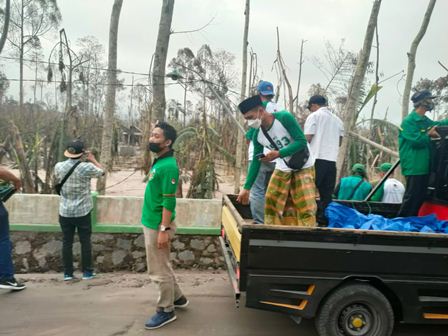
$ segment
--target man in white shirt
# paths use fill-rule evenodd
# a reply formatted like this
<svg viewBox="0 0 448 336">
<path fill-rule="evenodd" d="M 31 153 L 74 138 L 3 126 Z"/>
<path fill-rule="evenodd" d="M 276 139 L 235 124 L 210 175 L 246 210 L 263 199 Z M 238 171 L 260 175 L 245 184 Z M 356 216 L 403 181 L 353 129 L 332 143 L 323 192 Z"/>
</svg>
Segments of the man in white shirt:
<svg viewBox="0 0 448 336">
<path fill-rule="evenodd" d="M 393 177 L 393 172 L 388 177 L 373 196 L 372 196 L 371 200 L 386 203 L 402 203 L 404 194 L 405 192 L 405 188 L 403 184 L 398 180 Z M 382 179 L 386 173 L 392 168 L 392 164 L 388 162 L 384 163 L 379 166 L 380 176 Z"/>
<path fill-rule="evenodd" d="M 340 118 L 338 117 L 328 108 L 327 99 L 320 95 L 313 95 L 309 100 L 307 108 L 312 112 L 306 120 L 304 127 L 304 133 L 310 145 L 313 154 L 315 158 L 316 184 L 320 197 L 320 210 L 324 211 L 327 206 L 332 200 L 332 194 L 334 190 L 336 181 L 336 163 L 340 144 L 344 133 L 343 124 Z"/>
</svg>

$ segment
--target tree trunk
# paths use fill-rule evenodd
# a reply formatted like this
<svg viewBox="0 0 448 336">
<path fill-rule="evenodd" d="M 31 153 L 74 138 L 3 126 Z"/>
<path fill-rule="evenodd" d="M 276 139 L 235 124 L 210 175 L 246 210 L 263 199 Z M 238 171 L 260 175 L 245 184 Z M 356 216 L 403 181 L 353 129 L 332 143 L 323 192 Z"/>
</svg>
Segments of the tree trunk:
<svg viewBox="0 0 448 336">
<path fill-rule="evenodd" d="M 112 148 L 114 116 L 117 79 L 117 50 L 118 30 L 120 14 L 123 0 L 114 0 L 112 11 L 110 24 L 109 39 L 108 66 L 106 100 L 103 128 L 100 161 L 105 169 L 106 171 L 105 175 L 97 180 L 97 191 L 101 194 L 105 194 L 105 190 L 107 175 L 112 168 Z"/>
<path fill-rule="evenodd" d="M 380 59 L 379 44 L 378 23 L 375 29 L 376 50 L 376 55 L 375 76 L 375 84 L 378 88 L 379 84 L 379 61 Z M 370 122 L 370 127 L 372 128 L 375 110 L 377 102 L 378 90 L 376 90 L 375 93 L 371 111 Z"/>
<path fill-rule="evenodd" d="M 7 38 L 8 28 L 9 30 L 10 12 L 10 0 L 6 0 L 5 7 L 4 18 L 4 22 L 3 27 L 2 34 L 0 38 L 0 55 L 4 47 Z"/>
<path fill-rule="evenodd" d="M 408 65 L 405 85 L 403 93 L 402 108 L 402 116 L 403 120 L 408 114 L 409 108 L 409 101 L 410 93 L 412 85 L 414 72 L 416 65 L 416 55 L 418 46 L 425 34 L 430 21 L 431 17 L 436 1 L 437 0 L 430 0 L 421 26 L 419 31 L 412 43 L 410 50 L 407 54 L 408 58 Z"/>
<path fill-rule="evenodd" d="M 298 117 L 299 114 L 299 103 L 300 105 L 299 95 L 301 80 L 302 71 L 303 59 L 303 48 L 305 41 L 306 40 L 302 39 L 301 44 L 300 51 L 299 68 L 298 81 L 296 95 L 295 100 L 296 98 L 296 107 L 295 112 Z"/>
<path fill-rule="evenodd" d="M 277 26 L 276 30 L 277 38 L 277 59 L 279 70 L 281 74 L 282 80 L 285 83 L 287 90 L 285 89 L 284 96 L 285 94 L 285 102 L 286 100 L 286 93 L 288 96 L 288 109 L 292 114 L 294 109 L 293 102 L 293 94 L 291 85 L 287 76 L 286 73 L 285 65 L 282 58 L 280 48 L 280 43 L 279 30 Z"/>
<path fill-rule="evenodd" d="M 16 125 L 10 120 L 10 129 L 12 141 L 13 146 L 17 155 L 17 163 L 18 163 L 23 183 L 23 189 L 25 193 L 35 193 L 34 187 L 33 180 L 27 160 L 23 145 L 22 139 L 19 131 Z"/>
<path fill-rule="evenodd" d="M 367 68 L 371 50 L 376 25 L 381 4 L 381 0 L 375 0 L 372 9 L 365 36 L 363 47 L 359 55 L 354 75 L 349 89 L 347 102 L 346 102 L 344 110 L 344 128 L 347 135 L 353 129 L 356 123 L 357 115 L 357 109 L 362 86 Z M 345 136 L 340 147 L 337 166 L 339 175 L 343 174 L 344 163 L 348 164 L 346 159 L 348 154 L 350 138 Z"/>
<path fill-rule="evenodd" d="M 154 122 L 158 120 L 163 121 L 165 118 L 165 110 L 166 106 L 165 93 L 165 69 L 171 31 L 171 25 L 174 8 L 174 0 L 163 0 L 157 41 L 153 66 L 153 104 L 152 117 Z"/>
<path fill-rule="evenodd" d="M 243 46 L 242 69 L 241 91 L 240 98 L 241 101 L 245 99 L 246 95 L 247 73 L 247 57 L 248 35 L 249 30 L 250 8 L 250 0 L 246 0 L 245 9 L 244 16 L 245 14 L 245 22 L 243 38 Z M 234 193 L 239 193 L 240 187 L 240 182 L 241 176 L 243 155 L 244 137 L 244 133 L 238 128 L 237 135 L 237 141 L 236 156 L 234 176 Z M 237 111 L 238 116 L 236 117 L 240 124 L 243 124 L 242 115 Z"/>
<path fill-rule="evenodd" d="M 24 96 L 23 89 L 23 69 L 24 47 L 24 5 L 23 0 L 21 2 L 21 19 L 20 32 L 19 65 L 19 108 L 20 112 L 23 112 L 23 94 Z"/>
<path fill-rule="evenodd" d="M 351 131 L 349 131 L 347 135 L 348 136 L 349 135 L 355 137 L 360 141 L 373 147 L 378 149 L 382 152 L 383 152 L 392 156 L 398 158 L 399 156 L 398 152 L 394 151 L 383 145 L 377 143 L 358 134 Z"/>
</svg>

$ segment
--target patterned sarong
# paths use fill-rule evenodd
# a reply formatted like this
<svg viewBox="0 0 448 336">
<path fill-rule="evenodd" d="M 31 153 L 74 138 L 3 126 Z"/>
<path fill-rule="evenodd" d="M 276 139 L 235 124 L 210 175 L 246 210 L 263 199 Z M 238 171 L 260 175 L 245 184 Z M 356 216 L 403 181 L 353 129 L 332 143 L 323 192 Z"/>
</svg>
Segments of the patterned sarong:
<svg viewBox="0 0 448 336">
<path fill-rule="evenodd" d="M 317 226 L 316 217 L 316 212 L 317 208 L 316 201 L 316 189 L 314 179 L 315 176 L 314 167 L 310 167 L 298 171 L 286 172 L 278 170 L 274 170 L 266 192 L 265 207 L 265 224 L 272 225 L 306 226 L 311 227 Z"/>
</svg>

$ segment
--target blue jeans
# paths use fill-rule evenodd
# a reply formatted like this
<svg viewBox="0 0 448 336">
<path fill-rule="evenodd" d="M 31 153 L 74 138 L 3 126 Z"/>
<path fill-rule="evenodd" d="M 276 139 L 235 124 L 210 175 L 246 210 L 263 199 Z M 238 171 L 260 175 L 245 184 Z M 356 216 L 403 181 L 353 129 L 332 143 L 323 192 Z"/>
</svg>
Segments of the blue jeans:
<svg viewBox="0 0 448 336">
<path fill-rule="evenodd" d="M 253 219 L 256 224 L 264 224 L 264 214 L 265 198 L 266 190 L 275 167 L 275 163 L 266 163 L 262 162 L 260 168 L 259 172 L 255 181 L 250 191 L 250 207 Z"/>
<path fill-rule="evenodd" d="M 0 280 L 9 279 L 14 276 L 14 269 L 12 261 L 12 244 L 10 240 L 9 231 L 9 224 L 8 213 L 2 202 L 0 202 Z"/>
</svg>

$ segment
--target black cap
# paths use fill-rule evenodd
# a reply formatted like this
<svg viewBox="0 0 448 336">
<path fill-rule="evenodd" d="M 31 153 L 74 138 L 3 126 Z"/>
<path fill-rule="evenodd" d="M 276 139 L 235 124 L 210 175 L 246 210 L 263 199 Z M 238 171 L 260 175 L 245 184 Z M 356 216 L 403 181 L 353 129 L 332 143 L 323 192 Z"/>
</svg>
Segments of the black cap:
<svg viewBox="0 0 448 336">
<path fill-rule="evenodd" d="M 84 152 L 84 144 L 81 140 L 77 139 L 74 140 L 70 142 L 69 142 L 63 155 L 69 158 L 78 158 L 82 156 Z"/>
<path fill-rule="evenodd" d="M 427 99 L 433 99 L 437 97 L 435 96 L 433 96 L 431 92 L 428 90 L 423 90 L 417 92 L 412 95 L 411 100 L 414 104 L 416 104 L 423 101 Z"/>
<path fill-rule="evenodd" d="M 261 96 L 257 95 L 246 99 L 239 104 L 238 107 L 242 114 L 244 114 L 255 108 L 259 106 L 262 106 L 262 102 L 260 97 Z"/>
<path fill-rule="evenodd" d="M 308 104 L 308 108 L 311 107 L 312 104 L 316 104 L 320 106 L 326 106 L 327 104 L 327 100 L 324 96 L 320 95 L 313 95 L 313 96 L 309 98 Z"/>
</svg>

